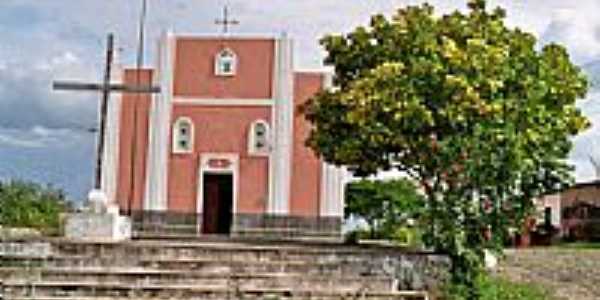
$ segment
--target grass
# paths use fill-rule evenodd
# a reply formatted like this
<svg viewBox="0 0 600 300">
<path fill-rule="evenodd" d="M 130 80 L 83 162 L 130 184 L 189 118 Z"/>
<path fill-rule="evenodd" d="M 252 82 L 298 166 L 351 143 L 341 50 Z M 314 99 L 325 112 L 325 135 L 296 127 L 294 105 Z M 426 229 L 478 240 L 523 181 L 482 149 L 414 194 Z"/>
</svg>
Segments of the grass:
<svg viewBox="0 0 600 300">
<path fill-rule="evenodd" d="M 477 288 L 479 292 L 479 300 L 555 300 L 551 294 L 541 286 L 530 283 L 521 283 L 510 281 L 506 279 L 484 274 L 477 282 Z M 446 287 L 445 295 L 440 299 L 447 300 L 466 300 L 466 295 L 472 292 L 464 288 L 450 285 Z"/>
<path fill-rule="evenodd" d="M 555 246 L 557 247 L 567 249 L 585 249 L 583 250 L 592 249 L 600 249 L 600 243 L 598 242 L 572 242 L 570 243 L 562 243 Z"/>
<path fill-rule="evenodd" d="M 548 300 L 552 299 L 551 295 L 542 287 L 535 284 L 527 283 L 518 283 L 499 278 L 495 278 L 489 277 L 482 285 L 483 294 L 481 299 L 486 300 Z"/>
</svg>

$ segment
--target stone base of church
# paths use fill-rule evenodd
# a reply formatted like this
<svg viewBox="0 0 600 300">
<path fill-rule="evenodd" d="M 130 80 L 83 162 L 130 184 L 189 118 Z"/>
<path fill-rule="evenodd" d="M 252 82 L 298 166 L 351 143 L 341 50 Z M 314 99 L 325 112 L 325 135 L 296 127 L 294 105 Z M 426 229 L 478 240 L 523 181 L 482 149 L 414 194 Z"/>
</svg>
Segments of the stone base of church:
<svg viewBox="0 0 600 300">
<path fill-rule="evenodd" d="M 342 217 L 323 217 L 301 216 L 258 214 L 239 213 L 233 216 L 230 237 L 246 237 L 276 239 L 295 239 L 318 238 L 341 239 Z M 179 235 L 188 236 L 192 235 L 197 236 L 202 234 L 202 215 L 185 213 L 146 211 L 135 211 L 131 213 L 134 235 L 143 236 L 175 236 Z"/>
<path fill-rule="evenodd" d="M 144 211 L 134 211 L 129 214 L 131 218 L 133 227 L 134 234 L 140 234 L 175 235 L 196 235 L 199 231 L 199 221 L 201 221 L 201 215 L 197 214 L 170 212 Z"/>
<path fill-rule="evenodd" d="M 337 238 L 341 237 L 341 225 L 342 219 L 338 217 L 319 217 L 301 216 L 279 215 L 251 214 L 239 214 L 234 217 L 234 234 L 238 236 L 243 236 L 275 238 L 308 238 L 312 237 L 319 238 Z"/>
</svg>

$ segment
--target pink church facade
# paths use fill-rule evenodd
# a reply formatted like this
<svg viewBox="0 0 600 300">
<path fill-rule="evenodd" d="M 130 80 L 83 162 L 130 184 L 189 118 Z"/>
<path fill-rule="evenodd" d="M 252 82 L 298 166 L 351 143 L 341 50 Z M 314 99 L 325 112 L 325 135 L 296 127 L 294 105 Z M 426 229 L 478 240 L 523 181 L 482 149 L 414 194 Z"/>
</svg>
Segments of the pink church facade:
<svg viewBox="0 0 600 300">
<path fill-rule="evenodd" d="M 123 71 L 121 80 L 130 84 L 153 84 L 161 88 L 161 93 L 153 95 L 126 94 L 112 98 L 104 161 L 103 189 L 110 199 L 118 203 L 122 214 L 130 215 L 137 231 L 185 232 L 197 234 L 264 235 L 304 236 L 309 235 L 339 236 L 343 212 L 345 170 L 322 162 L 305 144 L 311 127 L 299 112 L 299 107 L 313 95 L 331 85 L 331 73 L 318 71 L 304 72 L 293 69 L 293 42 L 289 37 L 193 36 L 167 33 L 160 39 L 157 64 L 151 69 Z"/>
</svg>

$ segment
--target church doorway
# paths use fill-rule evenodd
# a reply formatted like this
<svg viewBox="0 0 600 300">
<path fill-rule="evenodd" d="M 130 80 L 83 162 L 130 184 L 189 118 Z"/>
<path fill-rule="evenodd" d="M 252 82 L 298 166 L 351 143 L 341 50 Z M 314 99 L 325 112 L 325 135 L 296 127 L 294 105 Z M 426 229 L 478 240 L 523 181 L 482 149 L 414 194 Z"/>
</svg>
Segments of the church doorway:
<svg viewBox="0 0 600 300">
<path fill-rule="evenodd" d="M 203 173 L 203 210 L 202 234 L 230 234 L 233 216 L 233 174 L 221 174 Z"/>
</svg>

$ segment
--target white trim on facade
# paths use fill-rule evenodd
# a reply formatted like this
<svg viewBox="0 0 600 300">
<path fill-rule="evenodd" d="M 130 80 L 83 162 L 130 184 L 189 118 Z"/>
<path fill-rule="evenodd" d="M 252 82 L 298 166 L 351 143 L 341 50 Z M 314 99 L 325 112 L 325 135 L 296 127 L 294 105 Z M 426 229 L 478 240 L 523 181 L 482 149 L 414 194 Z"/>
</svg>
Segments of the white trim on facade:
<svg viewBox="0 0 600 300">
<path fill-rule="evenodd" d="M 293 144 L 294 92 L 293 49 L 293 41 L 284 34 L 274 42 L 276 49 L 273 98 L 276 99 L 273 112 L 273 144 L 274 148 L 270 161 L 272 166 L 271 169 L 272 182 L 269 199 L 268 213 L 273 214 L 280 214 L 284 215 L 289 213 L 289 205 L 291 189 L 291 176 Z"/>
<path fill-rule="evenodd" d="M 190 39 L 212 39 L 235 40 L 274 40 L 280 38 L 280 34 L 275 34 L 253 33 L 235 33 L 235 35 L 224 34 L 218 33 L 209 33 L 187 32 L 175 32 L 174 34 L 177 38 Z"/>
<path fill-rule="evenodd" d="M 237 98 L 201 98 L 191 97 L 177 96 L 173 98 L 173 103 L 180 105 L 188 105 L 211 106 L 269 106 L 273 105 L 275 101 L 273 99 Z"/>
<path fill-rule="evenodd" d="M 295 69 L 295 73 L 308 73 L 327 74 L 332 74 L 334 73 L 334 69 L 331 67 L 329 67 L 325 66 L 327 67 L 313 68 Z"/>
<path fill-rule="evenodd" d="M 235 228 L 235 215 L 237 211 L 237 207 L 239 190 L 239 155 L 236 153 L 200 153 L 200 161 L 198 171 L 198 179 L 196 203 L 196 210 L 197 214 L 203 214 L 203 208 L 204 174 L 231 174 L 233 187 L 232 188 L 233 195 L 232 196 L 232 217 L 231 232 L 234 232 Z M 227 160 L 232 163 L 228 166 L 223 168 L 212 168 L 209 163 L 212 160 Z M 201 224 L 198 224 L 198 232 L 200 232 L 200 228 Z"/>
<path fill-rule="evenodd" d="M 234 76 L 237 72 L 237 56 L 234 51 L 228 48 L 224 48 L 215 55 L 214 64 L 214 72 L 216 76 Z M 224 67 L 224 64 L 229 63 L 229 68 L 227 71 Z"/>
<path fill-rule="evenodd" d="M 270 152 L 272 148 L 272 144 L 271 131 L 269 123 L 264 120 L 256 120 L 251 123 L 248 132 L 247 140 L 248 144 L 248 155 L 252 156 L 256 156 L 260 157 L 269 156 Z M 262 126 L 260 125 L 264 126 L 264 132 L 263 141 L 264 145 L 262 149 L 260 149 L 256 146 L 257 138 L 258 138 L 256 132 L 257 126 Z"/>
<path fill-rule="evenodd" d="M 173 88 L 173 81 L 176 40 L 174 35 L 170 32 L 165 32 L 159 43 L 159 52 L 156 78 L 161 88 L 161 93 L 153 97 L 150 110 L 149 127 L 149 139 L 147 164 L 146 191 L 143 206 L 144 210 L 161 211 L 166 211 L 168 204 L 168 173 L 170 136 Z"/>
<path fill-rule="evenodd" d="M 172 138 L 172 153 L 181 154 L 186 154 L 193 153 L 194 148 L 195 132 L 194 124 L 192 120 L 188 117 L 182 117 L 184 116 L 178 118 L 174 123 L 171 134 Z M 181 133 L 181 126 L 187 126 L 189 131 L 188 134 L 187 147 L 185 148 L 181 145 L 180 141 L 183 137 Z"/>
<path fill-rule="evenodd" d="M 274 162 L 276 158 L 275 156 L 276 138 L 275 139 L 276 127 L 275 119 L 276 111 L 276 106 L 271 104 L 271 113 L 270 118 L 272 126 L 271 127 L 271 139 L 272 149 L 269 154 L 268 159 L 268 185 L 266 207 L 266 213 L 270 214 L 273 210 L 274 205 L 275 177 L 274 179 L 275 169 L 275 164 Z M 271 82 L 271 97 L 275 97 L 277 94 L 277 79 L 280 62 L 279 64 L 279 41 L 277 38 L 274 43 L 273 56 L 273 68 Z M 275 99 L 271 101 L 274 103 Z"/>
<path fill-rule="evenodd" d="M 334 73 L 332 69 L 323 69 L 321 73 L 323 74 L 323 79 L 322 83 L 323 89 L 325 89 L 327 90 L 332 88 L 333 86 L 333 79 Z"/>
</svg>

